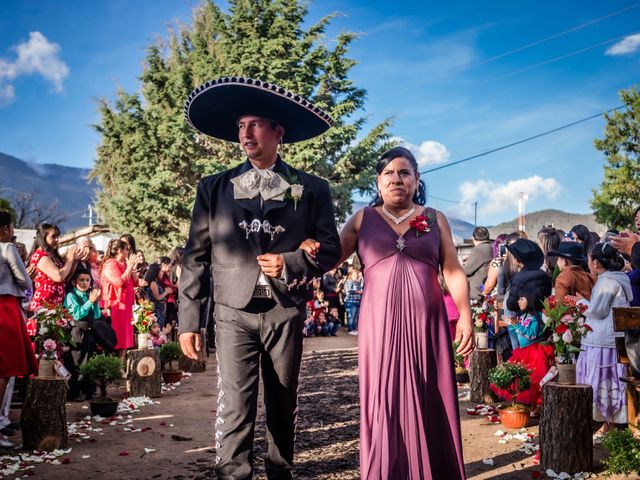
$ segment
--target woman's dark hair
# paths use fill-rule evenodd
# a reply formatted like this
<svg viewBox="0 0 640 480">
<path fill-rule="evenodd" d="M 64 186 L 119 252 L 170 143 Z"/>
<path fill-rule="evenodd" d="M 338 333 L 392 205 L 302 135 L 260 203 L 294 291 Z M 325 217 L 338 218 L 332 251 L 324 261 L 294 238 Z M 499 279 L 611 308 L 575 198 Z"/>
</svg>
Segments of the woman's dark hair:
<svg viewBox="0 0 640 480">
<path fill-rule="evenodd" d="M 588 241 L 589 234 L 589 230 L 587 226 L 580 224 L 576 224 L 578 225 L 573 226 L 570 231 L 569 234 L 575 235 L 575 236 L 580 242 L 584 243 Z"/>
<path fill-rule="evenodd" d="M 546 271 L 550 273 L 553 272 L 557 264 L 557 257 L 548 257 L 548 251 L 556 251 L 561 241 L 561 238 L 554 227 L 544 227 L 538 233 L 538 244 L 542 250 L 545 257 L 544 264 Z"/>
<path fill-rule="evenodd" d="M 157 258 L 157 263 L 166 265 L 171 264 L 171 260 L 169 257 L 165 256 L 161 256 Z"/>
<path fill-rule="evenodd" d="M 405 158 L 411 163 L 416 174 L 419 173 L 418 165 L 417 161 L 411 151 L 403 147 L 398 146 L 390 149 L 383 153 L 376 166 L 376 172 L 379 176 L 389 163 L 395 159 L 400 157 Z M 413 202 L 419 205 L 425 205 L 426 201 L 426 184 L 421 180 L 419 179 L 417 189 L 413 198 Z M 370 204 L 370 206 L 377 206 L 383 204 L 383 201 L 379 192 Z"/>
<path fill-rule="evenodd" d="M 109 243 L 106 251 L 104 257 L 105 261 L 115 257 L 118 251 L 127 248 L 127 244 L 123 241 L 119 239 L 112 239 Z"/>
<path fill-rule="evenodd" d="M 507 250 L 505 260 L 502 266 L 502 273 L 505 284 L 507 286 L 511 284 L 511 280 L 515 274 L 520 270 L 512 254 Z M 514 243 L 522 237 L 520 231 L 510 233 L 505 240 L 505 245 L 510 245 Z"/>
<path fill-rule="evenodd" d="M 639 206 L 634 210 L 633 217 L 633 221 L 634 221 L 636 216 L 640 210 L 640 206 Z"/>
<path fill-rule="evenodd" d="M 611 244 L 598 242 L 592 247 L 589 254 L 592 260 L 597 260 L 606 271 L 621 271 L 624 266 L 624 259 L 622 256 Z"/>
<path fill-rule="evenodd" d="M 172 265 L 180 265 L 182 264 L 184 248 L 182 247 L 175 247 L 171 253 L 170 256 Z"/>
<path fill-rule="evenodd" d="M 64 263 L 64 261 L 56 248 L 52 248 L 46 241 L 46 238 L 51 231 L 55 231 L 57 235 L 60 235 L 60 229 L 55 225 L 43 223 L 36 228 L 36 234 L 29 258 L 29 260 L 37 249 L 41 249 L 53 257 L 59 262 Z"/>
<path fill-rule="evenodd" d="M 542 294 L 540 289 L 534 286 L 529 286 L 525 285 L 518 289 L 518 298 L 523 297 L 527 300 L 527 307 L 525 311 L 531 313 L 541 311 L 543 308 L 543 304 L 544 298 Z"/>
<path fill-rule="evenodd" d="M 9 211 L 5 210 L 0 210 L 0 227 L 8 226 L 10 225 L 14 222 L 12 214 Z"/>
<path fill-rule="evenodd" d="M 129 244 L 130 250 L 130 255 L 133 255 L 137 251 L 136 244 L 134 237 L 130 234 L 124 234 L 122 235 L 121 235 L 120 239 L 125 239 L 127 244 Z"/>
<path fill-rule="evenodd" d="M 158 276 L 161 267 L 159 263 L 152 263 L 154 264 L 150 264 L 145 274 L 144 279 L 147 283 L 156 282 L 158 281 Z"/>
</svg>

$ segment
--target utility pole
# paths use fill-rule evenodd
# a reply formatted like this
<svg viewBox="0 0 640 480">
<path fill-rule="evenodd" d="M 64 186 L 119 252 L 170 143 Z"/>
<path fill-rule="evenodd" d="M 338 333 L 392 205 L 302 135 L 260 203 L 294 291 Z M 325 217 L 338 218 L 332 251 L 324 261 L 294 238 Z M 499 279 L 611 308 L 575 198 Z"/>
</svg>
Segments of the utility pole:
<svg viewBox="0 0 640 480">
<path fill-rule="evenodd" d="M 525 204 L 527 196 L 524 192 L 520 192 L 518 202 L 518 229 L 522 231 L 526 231 L 525 208 Z"/>
<path fill-rule="evenodd" d="M 474 201 L 474 227 L 477 227 L 477 211 L 478 201 Z"/>
</svg>

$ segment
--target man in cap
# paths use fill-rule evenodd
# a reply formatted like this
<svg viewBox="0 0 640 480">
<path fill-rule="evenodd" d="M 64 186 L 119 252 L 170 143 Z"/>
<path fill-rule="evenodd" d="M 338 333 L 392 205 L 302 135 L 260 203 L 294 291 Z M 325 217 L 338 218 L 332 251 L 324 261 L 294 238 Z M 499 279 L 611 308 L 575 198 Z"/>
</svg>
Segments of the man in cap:
<svg viewBox="0 0 640 480">
<path fill-rule="evenodd" d="M 223 479 L 243 479 L 252 477 L 253 440 L 257 407 L 259 373 L 262 369 L 268 446 L 265 462 L 269 479 L 291 478 L 298 385 L 306 302 L 310 297 L 312 279 L 320 276 L 338 262 L 341 253 L 328 182 L 295 169 L 284 162 L 278 154 L 278 144 L 306 140 L 322 133 L 332 125 L 330 117 L 305 99 L 267 82 L 233 77 L 207 82 L 192 93 L 186 102 L 185 113 L 190 124 L 199 132 L 221 139 L 239 142 L 247 157 L 246 161 L 237 167 L 202 179 L 198 184 L 189 237 L 184 253 L 180 286 L 180 343 L 186 354 L 194 359 L 200 347 L 198 333 L 210 296 L 214 303 L 218 365 L 218 399 L 215 440 L 217 477 Z M 297 247 L 308 237 L 319 241 L 319 251 L 313 258 Z"/>
</svg>

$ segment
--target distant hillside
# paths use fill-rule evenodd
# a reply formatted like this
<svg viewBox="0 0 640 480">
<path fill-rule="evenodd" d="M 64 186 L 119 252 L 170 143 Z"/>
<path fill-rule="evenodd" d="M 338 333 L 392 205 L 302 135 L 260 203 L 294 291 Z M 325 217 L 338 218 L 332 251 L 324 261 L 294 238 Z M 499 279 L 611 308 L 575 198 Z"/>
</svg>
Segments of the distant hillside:
<svg viewBox="0 0 640 480">
<path fill-rule="evenodd" d="M 82 211 L 86 210 L 94 195 L 97 185 L 93 182 L 88 184 L 87 179 L 90 170 L 51 164 L 39 164 L 27 162 L 6 154 L 0 153 L 0 197 L 10 199 L 22 192 L 27 193 L 38 191 L 37 201 L 43 204 L 48 204 L 57 200 L 60 206 L 59 211 L 69 214 L 69 220 L 59 226 L 64 231 L 88 224 L 88 219 L 82 217 Z"/>
<path fill-rule="evenodd" d="M 547 209 L 535 212 L 527 213 L 525 217 L 526 231 L 529 235 L 535 236 L 542 227 L 550 225 L 556 228 L 568 232 L 575 224 L 582 224 L 601 235 L 607 230 L 606 226 L 597 223 L 593 214 L 574 214 L 552 209 Z M 511 221 L 488 227 L 492 238 L 494 238 L 501 233 L 510 233 L 518 229 L 518 218 Z"/>
</svg>

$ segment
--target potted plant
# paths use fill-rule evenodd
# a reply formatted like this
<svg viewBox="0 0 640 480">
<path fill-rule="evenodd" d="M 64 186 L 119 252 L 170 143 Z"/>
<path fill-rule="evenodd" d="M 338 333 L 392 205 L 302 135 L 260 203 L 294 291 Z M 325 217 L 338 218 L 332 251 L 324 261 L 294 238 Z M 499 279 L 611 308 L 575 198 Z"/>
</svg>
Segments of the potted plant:
<svg viewBox="0 0 640 480">
<path fill-rule="evenodd" d="M 60 305 L 51 305 L 44 303 L 42 308 L 36 311 L 32 320 L 35 321 L 37 328 L 34 342 L 39 359 L 39 377 L 50 378 L 56 376 L 55 367 L 55 361 L 61 359 L 65 348 L 73 344 L 69 333 L 73 324 L 73 319 L 67 309 Z"/>
<path fill-rule="evenodd" d="M 137 345 L 138 349 L 144 349 L 153 348 L 150 344 L 149 333 L 151 328 L 157 319 L 154 313 L 154 307 L 153 303 L 147 300 L 140 300 L 139 302 L 133 305 L 133 319 L 131 323 L 134 326 L 137 333 Z"/>
<path fill-rule="evenodd" d="M 96 399 L 90 401 L 90 406 L 92 415 L 99 415 L 103 417 L 112 417 L 117 411 L 118 401 L 115 401 L 107 396 L 107 386 L 114 381 L 122 378 L 122 373 L 123 365 L 121 360 L 117 357 L 104 354 L 100 354 L 92 357 L 85 363 L 80 366 L 80 373 L 98 385 L 100 389 L 100 396 Z"/>
<path fill-rule="evenodd" d="M 453 353 L 456 378 L 457 383 L 469 383 L 469 374 L 467 370 L 464 365 L 464 356 L 458 353 L 457 350 L 460 344 L 456 342 L 452 342 Z"/>
<path fill-rule="evenodd" d="M 511 404 L 507 406 L 501 406 L 499 410 L 501 422 L 506 428 L 518 429 L 523 428 L 527 425 L 530 414 L 530 410 L 529 406 L 517 403 L 517 395 L 527 390 L 531 385 L 530 370 L 524 364 L 506 362 L 490 370 L 488 376 L 491 388 L 495 393 L 504 398 L 511 401 Z"/>
<path fill-rule="evenodd" d="M 472 315 L 474 327 L 474 336 L 476 347 L 479 349 L 488 349 L 488 333 L 494 302 L 494 298 L 489 296 L 481 303 L 475 300 L 471 306 Z"/>
<path fill-rule="evenodd" d="M 580 352 L 581 339 L 592 329 L 586 322 L 584 313 L 587 309 L 586 305 L 576 303 L 573 299 L 566 297 L 558 300 L 555 296 L 548 296 L 543 303 L 543 320 L 546 327 L 552 334 L 549 340 L 554 346 L 558 376 L 557 382 L 561 384 L 575 384 L 575 364 L 576 354 Z"/>
<path fill-rule="evenodd" d="M 175 383 L 180 381 L 183 375 L 181 370 L 173 368 L 173 362 L 179 360 L 182 355 L 182 351 L 178 342 L 170 342 L 160 346 L 160 354 L 161 362 L 164 367 L 161 373 L 165 383 Z"/>
</svg>

